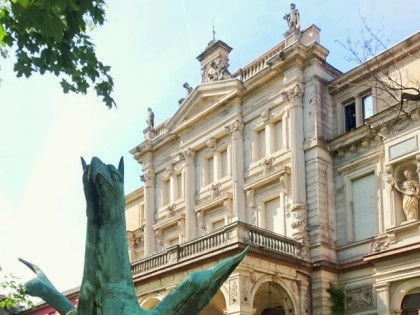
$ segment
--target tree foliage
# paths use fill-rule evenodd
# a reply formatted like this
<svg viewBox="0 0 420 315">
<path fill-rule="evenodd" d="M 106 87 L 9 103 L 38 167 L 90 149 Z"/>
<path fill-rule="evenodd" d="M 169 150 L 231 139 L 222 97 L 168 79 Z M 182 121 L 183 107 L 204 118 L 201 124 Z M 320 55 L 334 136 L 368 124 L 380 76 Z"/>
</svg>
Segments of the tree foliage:
<svg viewBox="0 0 420 315">
<path fill-rule="evenodd" d="M 109 73 L 111 68 L 105 65 L 96 58 L 95 47 L 87 33 L 93 27 L 102 25 L 105 20 L 105 0 L 0 0 L 0 53 L 2 57 L 6 58 L 11 50 L 15 52 L 16 58 L 14 69 L 18 77 L 30 77 L 34 72 L 42 74 L 49 72 L 61 77 L 61 85 L 65 93 L 72 92 L 85 94 L 90 86 L 94 87 L 98 96 L 102 97 L 104 103 L 110 108 L 116 104 L 111 96 L 113 89 L 113 80 Z"/>
<path fill-rule="evenodd" d="M 26 295 L 24 287 L 22 283 L 18 283 L 12 275 L 7 276 L 3 276 L 0 280 L 0 308 L 6 311 L 11 314 L 14 314 L 18 312 L 21 307 L 28 308 L 33 306 L 32 301 L 28 299 L 28 296 Z M 1 272 L 1 266 L 0 269 Z"/>
<path fill-rule="evenodd" d="M 420 101 L 420 82 L 418 77 L 413 77 L 408 73 L 403 70 L 401 65 L 404 58 L 416 59 L 420 59 L 420 43 L 414 52 L 410 52 L 403 50 L 390 47 L 388 42 L 385 38 L 385 33 L 381 26 L 375 29 L 369 26 L 362 16 L 363 27 L 361 33 L 361 39 L 354 41 L 349 35 L 345 42 L 339 42 L 349 53 L 348 59 L 361 65 L 367 75 L 369 87 L 375 87 L 379 93 L 388 96 L 381 101 L 388 102 L 389 107 L 399 103 L 398 112 L 405 114 L 404 105 L 407 101 Z"/>
<path fill-rule="evenodd" d="M 345 311 L 345 294 L 343 289 L 338 287 L 333 286 L 331 282 L 328 289 L 327 287 L 326 291 L 330 294 L 330 298 L 332 303 L 331 308 L 331 314 L 336 315 L 343 315 Z"/>
</svg>

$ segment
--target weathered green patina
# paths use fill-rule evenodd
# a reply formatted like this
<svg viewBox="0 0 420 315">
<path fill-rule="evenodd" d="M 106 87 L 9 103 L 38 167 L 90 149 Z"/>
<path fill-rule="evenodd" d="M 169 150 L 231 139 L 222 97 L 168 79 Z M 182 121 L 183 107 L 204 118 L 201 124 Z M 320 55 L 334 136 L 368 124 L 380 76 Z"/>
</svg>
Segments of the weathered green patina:
<svg viewBox="0 0 420 315">
<path fill-rule="evenodd" d="M 124 171 L 123 159 L 121 159 L 117 170 L 113 165 L 106 165 L 98 158 L 94 157 L 89 165 L 82 159 L 83 171 L 83 183 L 87 206 L 87 236 L 86 243 L 84 273 L 80 291 L 79 303 L 76 310 L 67 298 L 58 292 L 42 271 L 36 266 L 26 261 L 20 260 L 36 273 L 37 277 L 25 284 L 28 294 L 42 298 L 49 304 L 62 314 L 95 315 L 156 315 L 160 314 L 171 315 L 197 315 L 207 305 L 223 283 L 245 256 L 246 250 L 240 254 L 224 261 L 207 270 L 191 273 L 168 294 L 153 310 L 144 310 L 139 307 L 132 279 L 126 237 L 126 226 L 124 212 L 124 191 L 123 187 Z"/>
</svg>

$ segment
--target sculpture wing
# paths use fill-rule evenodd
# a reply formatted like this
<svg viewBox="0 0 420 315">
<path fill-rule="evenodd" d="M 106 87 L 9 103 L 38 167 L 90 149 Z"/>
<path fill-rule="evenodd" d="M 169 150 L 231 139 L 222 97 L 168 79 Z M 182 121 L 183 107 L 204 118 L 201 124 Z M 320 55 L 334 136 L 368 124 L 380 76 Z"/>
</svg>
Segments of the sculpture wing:
<svg viewBox="0 0 420 315">
<path fill-rule="evenodd" d="M 36 278 L 33 279 L 25 283 L 25 291 L 28 295 L 39 297 L 45 301 L 54 308 L 61 314 L 66 314 L 71 311 L 75 310 L 74 305 L 63 295 L 55 288 L 40 268 L 33 264 L 20 258 L 18 259 L 29 268 L 36 274 Z"/>
<path fill-rule="evenodd" d="M 194 272 L 189 275 L 173 289 L 156 307 L 150 314 L 181 315 L 196 315 L 207 306 L 210 301 L 231 273 L 240 263 L 248 251 L 248 246 L 243 252 L 238 255 L 223 261 L 209 269 L 197 272 Z"/>
</svg>

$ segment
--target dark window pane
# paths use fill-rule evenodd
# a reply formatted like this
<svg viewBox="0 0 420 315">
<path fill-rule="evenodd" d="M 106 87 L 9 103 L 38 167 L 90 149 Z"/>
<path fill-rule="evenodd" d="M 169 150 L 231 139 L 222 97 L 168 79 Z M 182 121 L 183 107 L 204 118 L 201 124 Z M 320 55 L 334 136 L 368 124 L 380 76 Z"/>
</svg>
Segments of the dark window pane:
<svg viewBox="0 0 420 315">
<path fill-rule="evenodd" d="M 415 293 L 417 294 L 411 294 L 404 297 L 401 308 L 402 308 L 403 312 L 401 313 L 404 315 L 415 315 L 419 314 L 418 312 L 420 309 L 420 293 Z"/>
<path fill-rule="evenodd" d="M 345 131 L 349 131 L 355 128 L 356 128 L 356 117 L 355 104 L 354 102 L 349 104 L 344 107 L 345 115 Z"/>
</svg>

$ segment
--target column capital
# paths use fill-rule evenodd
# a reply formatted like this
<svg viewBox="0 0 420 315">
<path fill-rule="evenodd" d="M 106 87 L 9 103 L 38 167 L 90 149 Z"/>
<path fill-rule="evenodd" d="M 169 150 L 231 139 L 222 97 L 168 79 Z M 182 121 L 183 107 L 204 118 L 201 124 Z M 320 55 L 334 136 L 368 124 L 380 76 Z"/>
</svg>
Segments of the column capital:
<svg viewBox="0 0 420 315">
<path fill-rule="evenodd" d="M 294 87 L 285 92 L 285 95 L 291 104 L 292 107 L 297 106 L 302 106 L 303 93 L 301 88 L 299 84 L 297 82 Z"/>
<path fill-rule="evenodd" d="M 231 124 L 227 126 L 225 126 L 225 131 L 226 129 L 227 133 L 231 134 L 232 138 L 235 139 L 240 137 L 241 136 L 244 125 L 241 119 L 238 118 Z"/>
<path fill-rule="evenodd" d="M 185 160 L 187 162 L 191 162 L 193 158 L 194 159 L 196 152 L 190 148 L 187 148 L 179 153 L 179 156 L 181 160 Z"/>
<path fill-rule="evenodd" d="M 154 182 L 154 176 L 155 176 L 154 172 L 152 168 L 148 168 L 143 170 L 143 175 L 141 175 L 141 179 L 145 184 L 146 188 L 148 186 L 152 186 Z"/>
</svg>

